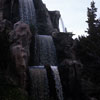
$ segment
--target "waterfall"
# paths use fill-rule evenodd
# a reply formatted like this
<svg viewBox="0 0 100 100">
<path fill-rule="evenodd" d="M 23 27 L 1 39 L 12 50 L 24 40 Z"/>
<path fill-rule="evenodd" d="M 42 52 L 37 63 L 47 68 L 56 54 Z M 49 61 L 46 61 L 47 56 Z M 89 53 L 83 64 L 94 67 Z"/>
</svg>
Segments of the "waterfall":
<svg viewBox="0 0 100 100">
<path fill-rule="evenodd" d="M 63 95 L 61 82 L 58 70 L 57 66 L 51 66 L 51 68 L 53 72 L 55 83 L 56 87 L 55 85 L 56 89 L 57 95 L 58 96 L 58 100 L 63 100 Z"/>
<path fill-rule="evenodd" d="M 57 64 L 56 61 L 56 51 L 55 46 L 53 41 L 52 36 L 44 35 L 37 35 L 36 38 L 36 57 L 34 58 L 38 57 L 37 58 L 39 65 L 48 65 L 46 64 L 52 65 L 56 65 Z"/>
<path fill-rule="evenodd" d="M 59 22 L 60 20 L 59 28 L 60 26 L 60 31 L 65 32 L 66 32 L 66 27 L 65 29 L 64 23 L 62 18 L 61 16 Z M 62 30 L 61 31 L 61 29 L 62 29 Z"/>
<path fill-rule="evenodd" d="M 30 75 L 32 82 L 32 94 L 31 92 L 32 96 L 32 99 L 35 100 L 49 100 L 49 89 L 47 75 L 46 68 L 45 70 L 44 66 L 31 66 L 29 69 Z"/>
<path fill-rule="evenodd" d="M 19 0 L 20 12 L 21 21 L 22 21 L 28 24 L 33 25 L 35 24 L 36 20 L 35 11 L 34 4 L 33 0 Z"/>
<path fill-rule="evenodd" d="M 32 99 L 35 100 L 56 100 L 55 98 L 57 98 L 57 100 L 64 100 L 63 99 L 63 93 L 60 79 L 59 72 L 57 66 L 53 66 L 56 65 L 56 52 L 54 44 L 52 37 L 53 36 L 43 35 L 37 35 L 35 41 L 36 57 L 33 58 L 38 59 L 38 66 L 33 66 L 29 67 L 29 70 L 32 83 Z M 52 92 L 56 94 L 54 96 L 52 93 Z M 45 64 L 45 68 L 44 66 Z M 53 88 L 53 92 L 52 90 Z M 55 92 L 54 90 L 55 88 Z"/>
</svg>

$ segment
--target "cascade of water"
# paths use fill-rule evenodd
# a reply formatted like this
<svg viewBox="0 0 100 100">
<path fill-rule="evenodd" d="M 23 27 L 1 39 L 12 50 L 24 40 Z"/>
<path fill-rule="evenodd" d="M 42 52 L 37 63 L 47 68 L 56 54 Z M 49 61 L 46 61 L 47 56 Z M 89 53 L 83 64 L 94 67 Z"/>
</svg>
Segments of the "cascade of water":
<svg viewBox="0 0 100 100">
<path fill-rule="evenodd" d="M 66 32 L 66 27 L 65 29 L 64 23 L 62 18 L 61 16 L 59 20 L 60 22 L 59 27 L 60 25 L 60 31 L 62 28 L 62 32 Z"/>
<path fill-rule="evenodd" d="M 36 17 L 35 12 L 34 4 L 33 0 L 19 0 L 20 9 L 20 13 L 21 21 L 25 22 L 25 23 L 34 25 L 36 21 Z"/>
<path fill-rule="evenodd" d="M 35 100 L 49 100 L 49 89 L 47 75 L 46 68 L 45 70 L 44 66 L 31 66 L 29 70 L 31 79 L 32 81 L 32 94 L 31 92 L 32 96 L 32 99 Z"/>
<path fill-rule="evenodd" d="M 36 55 L 39 63 L 39 65 L 48 65 L 46 64 L 52 65 L 56 65 L 56 51 L 54 43 L 52 37 L 47 35 L 38 35 L 36 38 L 36 44 L 37 48 L 36 46 L 37 49 L 36 53 L 38 54 Z"/>
<path fill-rule="evenodd" d="M 53 87 L 54 89 L 55 87 L 55 92 L 54 92 L 56 95 L 56 97 L 53 94 L 52 96 L 50 100 L 52 100 L 52 98 L 56 98 L 57 97 L 57 100 L 63 100 L 63 95 L 61 83 L 59 74 L 57 66 L 53 66 L 56 65 L 56 52 L 53 40 L 51 36 L 45 35 L 37 35 L 36 38 L 35 46 L 36 52 L 36 57 L 33 58 L 36 58 L 37 56 L 38 60 L 38 65 L 40 66 L 33 66 L 29 69 L 32 82 L 32 86 L 33 90 L 32 88 L 33 94 L 32 92 L 33 98 L 35 100 L 48 100 L 47 98 L 52 94 L 50 89 L 50 92 L 49 89 Z M 43 65 L 44 65 L 50 65 L 49 70 L 46 66 L 45 69 Z M 48 77 L 48 75 L 52 75 L 52 77 Z M 49 81 L 49 85 L 48 83 Z M 50 73 L 47 73 L 48 72 Z"/>
<path fill-rule="evenodd" d="M 55 85 L 57 94 L 59 100 L 63 100 L 63 95 L 61 82 L 58 70 L 57 66 L 51 66 L 51 70 L 52 69 L 55 81 L 55 83 L 56 87 Z"/>
</svg>

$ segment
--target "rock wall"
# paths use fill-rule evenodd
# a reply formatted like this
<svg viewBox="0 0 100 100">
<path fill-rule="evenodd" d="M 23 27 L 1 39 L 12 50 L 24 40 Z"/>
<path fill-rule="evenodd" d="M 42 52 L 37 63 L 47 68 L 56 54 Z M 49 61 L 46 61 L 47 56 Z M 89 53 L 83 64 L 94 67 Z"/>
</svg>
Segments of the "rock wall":
<svg viewBox="0 0 100 100">
<path fill-rule="evenodd" d="M 36 11 L 37 23 L 38 33 L 41 34 L 51 34 L 53 30 L 53 26 L 51 21 L 49 13 L 46 7 L 43 3 L 42 0 L 33 0 L 34 2 L 35 7 Z"/>
</svg>

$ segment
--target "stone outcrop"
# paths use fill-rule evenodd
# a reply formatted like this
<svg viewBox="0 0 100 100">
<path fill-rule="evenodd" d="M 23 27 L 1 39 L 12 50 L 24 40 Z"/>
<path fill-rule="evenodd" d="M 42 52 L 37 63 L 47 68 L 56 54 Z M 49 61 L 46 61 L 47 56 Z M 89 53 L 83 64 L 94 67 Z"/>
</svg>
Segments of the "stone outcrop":
<svg viewBox="0 0 100 100">
<path fill-rule="evenodd" d="M 9 39 L 11 46 L 10 44 L 10 49 L 13 61 L 15 63 L 17 75 L 18 77 L 18 81 L 20 85 L 20 86 L 24 86 L 26 85 L 25 81 L 26 83 L 26 74 L 28 61 L 30 53 L 29 52 L 29 47 L 32 33 L 31 35 L 31 33 L 28 25 L 22 22 L 17 22 L 14 26 L 14 27 L 13 31 L 9 33 Z"/>
</svg>

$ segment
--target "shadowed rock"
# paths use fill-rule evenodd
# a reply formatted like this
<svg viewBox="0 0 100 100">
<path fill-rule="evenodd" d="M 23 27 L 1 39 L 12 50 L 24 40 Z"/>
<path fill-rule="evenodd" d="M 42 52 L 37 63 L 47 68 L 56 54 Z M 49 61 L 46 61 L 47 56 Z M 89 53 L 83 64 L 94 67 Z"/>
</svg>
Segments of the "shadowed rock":
<svg viewBox="0 0 100 100">
<path fill-rule="evenodd" d="M 4 69 L 6 72 L 6 70 L 9 65 L 9 58 L 10 60 L 9 55 L 9 44 L 10 46 L 9 42 L 9 38 L 8 33 L 11 32 L 12 28 L 12 26 L 11 22 L 10 22 L 6 20 L 2 20 L 4 21 L 0 21 L 0 46 L 1 44 L 0 51 L 0 56 L 1 54 L 0 61 L 0 69 Z"/>
</svg>

